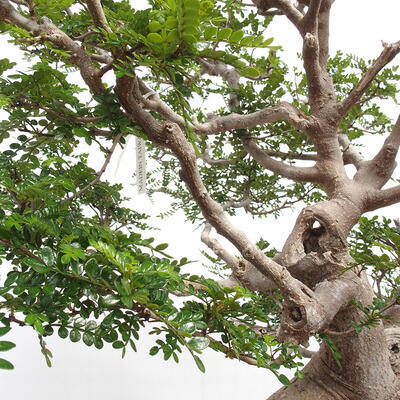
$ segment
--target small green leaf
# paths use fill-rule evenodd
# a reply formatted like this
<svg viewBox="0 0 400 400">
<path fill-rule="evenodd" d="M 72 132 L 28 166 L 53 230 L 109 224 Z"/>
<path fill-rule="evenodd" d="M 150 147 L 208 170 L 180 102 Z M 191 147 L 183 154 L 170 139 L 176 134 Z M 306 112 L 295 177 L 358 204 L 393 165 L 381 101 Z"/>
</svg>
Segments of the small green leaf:
<svg viewBox="0 0 400 400">
<path fill-rule="evenodd" d="M 0 337 L 3 336 L 8 333 L 11 329 L 11 327 L 4 326 L 6 327 L 1 327 L 0 330 Z"/>
<path fill-rule="evenodd" d="M 160 251 L 161 251 L 165 250 L 168 246 L 168 244 L 164 243 L 160 244 L 155 247 L 155 250 Z"/>
<path fill-rule="evenodd" d="M 191 34 L 184 34 L 183 33 L 182 38 L 186 43 L 193 44 L 197 42 L 197 40 L 195 36 Z"/>
<path fill-rule="evenodd" d="M 26 315 L 24 322 L 29 325 L 35 324 L 33 323 L 37 320 L 37 316 L 34 314 L 30 314 Z"/>
<path fill-rule="evenodd" d="M 295 377 L 296 375 L 299 379 L 303 379 L 304 377 L 304 373 L 301 371 L 299 370 L 295 372 Z"/>
<path fill-rule="evenodd" d="M 91 346 L 94 342 L 94 335 L 90 332 L 84 332 L 83 337 L 83 341 L 87 346 Z"/>
<path fill-rule="evenodd" d="M 168 5 L 172 11 L 175 11 L 176 9 L 176 4 L 175 0 L 167 0 Z"/>
<path fill-rule="evenodd" d="M 232 29 L 230 28 L 222 28 L 217 34 L 217 39 L 220 40 L 224 40 L 229 38 L 232 33 Z"/>
<path fill-rule="evenodd" d="M 156 21 L 153 21 L 149 23 L 149 31 L 153 33 L 158 31 L 161 30 L 162 26 L 160 22 Z"/>
<path fill-rule="evenodd" d="M 254 40 L 254 36 L 246 36 L 240 41 L 240 45 L 243 46 L 247 46 L 251 45 L 251 44 Z"/>
<path fill-rule="evenodd" d="M 38 319 L 37 318 L 33 325 L 36 331 L 41 335 L 45 334 L 44 333 L 44 328 L 41 321 Z"/>
<path fill-rule="evenodd" d="M 263 46 L 267 47 L 268 46 L 272 43 L 274 39 L 273 38 L 269 38 L 263 42 Z"/>
<path fill-rule="evenodd" d="M 195 355 L 193 355 L 193 357 L 195 361 L 197 366 L 201 372 L 205 373 L 205 369 L 204 365 L 199 357 Z"/>
<path fill-rule="evenodd" d="M 58 331 L 59 338 L 60 337 L 64 339 L 68 337 L 68 331 L 66 327 L 60 327 Z"/>
<path fill-rule="evenodd" d="M 124 347 L 124 343 L 121 341 L 115 341 L 112 345 L 113 348 L 116 349 L 120 349 Z"/>
<path fill-rule="evenodd" d="M 287 386 L 289 386 L 291 384 L 290 381 L 285 375 L 281 374 L 278 376 L 278 380 L 283 384 Z"/>
<path fill-rule="evenodd" d="M 41 249 L 41 255 L 45 265 L 49 267 L 53 265 L 55 261 L 55 259 L 53 251 L 50 247 L 46 246 Z"/>
<path fill-rule="evenodd" d="M 97 336 L 95 336 L 94 343 L 95 347 L 98 349 L 102 349 L 104 345 L 104 344 L 101 338 Z"/>
<path fill-rule="evenodd" d="M 128 308 L 132 308 L 133 304 L 133 295 L 128 295 L 130 296 L 122 296 L 121 298 L 121 302 Z"/>
<path fill-rule="evenodd" d="M 41 273 L 45 273 L 49 272 L 50 269 L 44 264 L 38 260 L 33 258 L 27 257 L 23 259 L 24 264 L 31 268 L 36 272 Z"/>
<path fill-rule="evenodd" d="M 0 341 L 0 351 L 7 351 L 15 347 L 16 346 L 13 342 L 7 341 Z"/>
<path fill-rule="evenodd" d="M 195 338 L 191 338 L 188 342 L 189 347 L 197 351 L 201 351 L 208 347 L 210 343 L 210 341 L 208 338 L 204 337 L 193 337 Z"/>
<path fill-rule="evenodd" d="M 244 34 L 245 33 L 241 30 L 239 30 L 234 32 L 233 32 L 229 38 L 229 42 L 233 43 L 237 43 L 238 42 L 243 38 Z"/>
<path fill-rule="evenodd" d="M 71 341 L 75 343 L 76 342 L 77 342 L 81 339 L 81 335 L 80 331 L 76 329 L 72 329 L 69 336 Z"/>
<path fill-rule="evenodd" d="M 217 34 L 218 30 L 218 28 L 217 27 L 209 26 L 204 30 L 204 39 L 208 39 L 215 38 Z"/>
<path fill-rule="evenodd" d="M 104 296 L 102 299 L 104 303 L 106 306 L 111 307 L 117 304 L 120 300 L 116 295 L 111 294 Z"/>
<path fill-rule="evenodd" d="M 149 354 L 152 356 L 156 355 L 159 351 L 161 349 L 157 346 L 154 346 L 150 349 Z"/>
<path fill-rule="evenodd" d="M 260 45 L 264 40 L 263 36 L 258 36 L 260 37 L 255 38 L 252 43 L 252 46 L 256 47 Z"/>
<path fill-rule="evenodd" d="M 0 359 L 0 369 L 5 369 L 10 370 L 14 369 L 14 366 L 8 361 L 1 358 Z"/>
<path fill-rule="evenodd" d="M 173 42 L 178 40 L 178 33 L 177 29 L 175 29 L 171 30 L 168 34 L 166 39 L 168 43 Z"/>
<path fill-rule="evenodd" d="M 185 331 L 191 333 L 195 332 L 196 331 L 196 327 L 194 323 L 192 322 L 187 322 L 180 326 L 180 330 Z"/>
<path fill-rule="evenodd" d="M 155 44 L 159 44 L 163 42 L 163 40 L 160 34 L 156 33 L 152 32 L 154 33 L 150 33 L 147 35 L 147 39 L 151 42 Z"/>
<path fill-rule="evenodd" d="M 174 17 L 169 15 L 165 23 L 165 27 L 168 29 L 171 29 L 176 27 L 178 23 L 178 20 Z"/>
<path fill-rule="evenodd" d="M 94 258 L 90 258 L 85 264 L 84 266 L 84 270 L 91 276 L 94 278 L 98 275 L 99 271 L 99 267 L 97 262 Z"/>
<path fill-rule="evenodd" d="M 248 76 L 254 78 L 260 77 L 259 76 L 259 72 L 256 68 L 252 67 L 247 67 L 242 71 L 242 75 L 244 76 Z"/>
</svg>

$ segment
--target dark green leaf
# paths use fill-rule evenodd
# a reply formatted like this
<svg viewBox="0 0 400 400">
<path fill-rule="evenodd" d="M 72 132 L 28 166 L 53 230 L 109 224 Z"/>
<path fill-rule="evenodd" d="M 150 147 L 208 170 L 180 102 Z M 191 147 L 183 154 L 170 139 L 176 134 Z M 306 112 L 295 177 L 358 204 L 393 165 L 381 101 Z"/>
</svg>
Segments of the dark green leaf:
<svg viewBox="0 0 400 400">
<path fill-rule="evenodd" d="M 41 255 L 45 265 L 49 267 L 53 265 L 55 261 L 55 259 L 53 251 L 50 247 L 46 246 L 41 249 Z"/>
<path fill-rule="evenodd" d="M 77 342 L 81 339 L 81 335 L 80 331 L 76 329 L 72 329 L 69 336 L 71 341 L 75 343 L 76 342 Z"/>
<path fill-rule="evenodd" d="M 281 374 L 278 377 L 279 381 L 283 384 L 287 386 L 289 386 L 291 384 L 290 381 L 285 375 Z"/>
<path fill-rule="evenodd" d="M 8 361 L 4 359 L 0 358 L 0 369 L 5 369 L 10 370 L 14 369 L 14 366 Z"/>
<path fill-rule="evenodd" d="M 45 273 L 49 272 L 50 269 L 44 264 L 38 260 L 33 258 L 27 257 L 23 259 L 24 264 L 30 267 L 36 272 L 41 273 Z"/>
<path fill-rule="evenodd" d="M 205 373 L 205 369 L 204 365 L 199 357 L 195 355 L 193 355 L 193 357 L 199 370 L 204 373 Z"/>
<path fill-rule="evenodd" d="M 62 338 L 64 339 L 68 336 L 68 332 L 67 328 L 63 327 L 60 327 L 58 331 L 58 335 Z"/>
<path fill-rule="evenodd" d="M 0 341 L 0 351 L 7 351 L 15 347 L 15 344 L 11 342 L 7 341 Z"/>
<path fill-rule="evenodd" d="M 0 337 L 3 336 L 8 333 L 11 329 L 11 327 L 4 326 L 6 327 L 1 327 L 0 330 Z"/>
</svg>

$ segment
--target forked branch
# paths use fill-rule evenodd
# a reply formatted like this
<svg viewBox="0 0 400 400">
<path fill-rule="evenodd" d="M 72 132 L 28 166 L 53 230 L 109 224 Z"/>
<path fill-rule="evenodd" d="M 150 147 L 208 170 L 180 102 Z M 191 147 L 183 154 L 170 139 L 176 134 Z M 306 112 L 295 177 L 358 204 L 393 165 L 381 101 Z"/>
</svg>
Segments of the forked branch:
<svg viewBox="0 0 400 400">
<path fill-rule="evenodd" d="M 317 167 L 298 167 L 287 164 L 282 161 L 276 160 L 258 147 L 253 141 L 244 139 L 243 141 L 245 150 L 261 165 L 265 168 L 288 179 L 296 181 L 317 183 L 321 182 L 322 178 Z"/>
</svg>

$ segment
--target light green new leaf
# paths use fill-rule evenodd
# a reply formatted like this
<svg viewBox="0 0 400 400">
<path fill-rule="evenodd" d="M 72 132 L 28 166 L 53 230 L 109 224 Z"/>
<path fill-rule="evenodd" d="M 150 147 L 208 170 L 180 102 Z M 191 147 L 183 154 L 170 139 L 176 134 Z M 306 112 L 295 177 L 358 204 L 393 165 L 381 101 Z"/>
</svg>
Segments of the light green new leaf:
<svg viewBox="0 0 400 400">
<path fill-rule="evenodd" d="M 163 42 L 162 36 L 160 34 L 156 33 L 152 32 L 154 33 L 150 33 L 147 35 L 147 39 L 151 42 L 155 44 L 159 44 Z"/>
</svg>

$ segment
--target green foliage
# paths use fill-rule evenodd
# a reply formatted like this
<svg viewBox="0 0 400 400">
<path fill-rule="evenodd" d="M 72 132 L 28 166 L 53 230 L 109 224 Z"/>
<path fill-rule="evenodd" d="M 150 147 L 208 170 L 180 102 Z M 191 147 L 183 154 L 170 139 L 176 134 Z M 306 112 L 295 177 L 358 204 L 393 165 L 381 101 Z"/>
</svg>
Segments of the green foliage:
<svg viewBox="0 0 400 400">
<path fill-rule="evenodd" d="M 9 350 L 15 347 L 15 345 L 13 342 L 0 340 L 0 352 L 8 351 Z M 0 358 L 0 369 L 10 370 L 14 368 L 13 364 L 6 360 L 2 358 Z M 7 325 L 0 327 L 0 337 L 1 337 L 7 334 L 11 329 L 11 327 Z M 3 322 L 4 317 L 4 313 L 0 313 L 0 321 Z"/>
<path fill-rule="evenodd" d="M 337 364 L 339 368 L 342 368 L 342 366 L 341 362 L 342 356 L 338 351 L 333 339 L 326 334 L 320 334 L 319 337 L 324 340 L 329 349 L 331 350 L 333 357 Z"/>
<path fill-rule="evenodd" d="M 370 218 L 362 217 L 359 222 L 358 229 L 353 231 L 351 239 L 351 254 L 357 265 L 362 266 L 374 280 L 376 287 L 376 292 L 378 299 L 383 300 L 389 299 L 397 295 L 397 291 L 400 280 L 398 269 L 400 257 L 400 229 L 390 219 L 384 218 L 380 220 L 377 216 Z"/>
<path fill-rule="evenodd" d="M 273 46 L 267 30 L 272 18 L 263 18 L 237 1 L 189 0 L 150 1 L 148 10 L 136 10 L 134 1 L 101 0 L 109 26 L 93 26 L 93 21 L 79 0 L 34 0 L 32 9 L 20 6 L 24 13 L 35 21 L 50 19 L 92 57 L 102 73 L 111 75 L 104 94 L 92 94 L 76 77 L 75 53 L 50 43 L 46 35 L 33 36 L 27 30 L 2 22 L 0 28 L 30 61 L 29 69 L 22 71 L 7 59 L 0 59 L 0 106 L 3 112 L 0 124 L 0 257 L 9 270 L 0 285 L 0 336 L 8 334 L 14 322 L 32 329 L 38 334 L 41 351 L 47 365 L 51 366 L 52 354 L 42 339 L 52 335 L 100 349 L 108 345 L 125 355 L 128 349 L 135 351 L 141 328 L 149 324 L 155 339 L 149 354 L 177 362 L 184 348 L 191 354 L 197 367 L 204 373 L 205 367 L 199 356 L 208 348 L 224 354 L 227 358 L 250 359 L 259 367 L 267 368 L 286 386 L 290 381 L 280 370 L 281 366 L 295 370 L 297 377 L 302 378 L 300 356 L 296 346 L 277 342 L 273 334 L 279 322 L 281 294 L 277 291 L 270 294 L 253 293 L 239 286 L 232 289 L 221 288 L 213 279 L 188 274 L 185 270 L 188 259 L 175 260 L 167 254 L 167 243 L 156 244 L 149 234 L 148 216 L 131 209 L 122 193 L 122 186 L 99 179 L 102 175 L 88 165 L 88 151 L 109 157 L 111 144 L 119 135 L 122 147 L 129 134 L 147 139 L 139 126 L 128 118 L 115 93 L 115 78 L 138 77 L 184 120 L 182 125 L 198 156 L 208 155 L 214 165 L 199 161 L 200 176 L 211 196 L 222 204 L 242 201 L 244 196 L 253 201 L 246 211 L 257 217 L 277 216 L 285 209 L 299 203 L 309 204 L 324 199 L 325 195 L 318 186 L 289 181 L 266 171 L 243 151 L 243 140 L 250 135 L 262 149 L 290 164 L 315 151 L 307 137 L 283 121 L 246 130 L 238 130 L 213 137 L 197 137 L 193 128 L 195 121 L 205 122 L 209 110 L 218 117 L 229 113 L 248 114 L 278 103 L 285 97 L 306 114 L 310 112 L 308 104 L 300 99 L 307 94 L 307 83 L 302 72 L 295 70 L 295 82 L 291 82 L 291 72 L 279 58 L 279 46 Z M 386 283 L 379 290 L 379 300 L 369 307 L 355 304 L 366 317 L 355 323 L 355 330 L 374 325 L 382 316 L 382 310 L 396 295 L 400 241 L 398 229 L 390 227 L 390 220 L 361 219 L 360 230 L 353 235 L 353 257 L 356 263 L 372 270 L 373 279 Z M 397 100 L 398 67 L 383 70 L 368 90 L 362 102 L 350 111 L 341 128 L 353 142 L 367 131 L 380 134 L 391 128 L 390 122 L 372 96 Z M 202 223 L 203 217 L 179 175 L 179 164 L 168 151 L 147 143 L 148 155 L 159 163 L 147 175 L 150 194 L 161 191 L 169 195 L 174 202 L 161 218 L 181 209 L 191 222 Z M 328 62 L 340 100 L 348 94 L 370 63 L 339 53 Z M 243 77 L 237 85 L 227 84 L 228 78 L 212 78 L 212 72 L 203 70 L 206 64 L 224 67 L 229 74 Z M 226 266 L 219 258 L 206 254 L 212 271 L 224 276 Z M 270 258 L 277 253 L 261 238 L 257 244 Z M 325 335 L 325 340 L 340 366 L 340 355 L 331 339 Z M 0 352 L 15 347 L 11 341 L 1 340 Z M 0 358 L 0 369 L 14 368 L 9 361 Z M 114 58 L 113 64 L 100 58 L 105 52 Z M 185 294 L 187 301 L 175 302 L 175 295 Z M 236 216 L 237 210 L 232 206 L 226 212 Z"/>
</svg>

